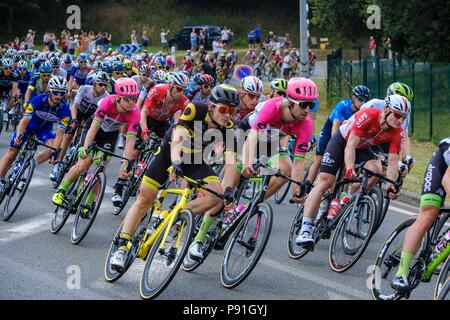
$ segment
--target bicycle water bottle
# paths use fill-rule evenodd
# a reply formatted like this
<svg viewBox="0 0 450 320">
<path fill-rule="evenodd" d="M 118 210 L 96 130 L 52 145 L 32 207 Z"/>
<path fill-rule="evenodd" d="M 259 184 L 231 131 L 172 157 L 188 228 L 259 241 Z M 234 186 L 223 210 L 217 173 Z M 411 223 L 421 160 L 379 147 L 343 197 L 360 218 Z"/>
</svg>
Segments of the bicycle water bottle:
<svg viewBox="0 0 450 320">
<path fill-rule="evenodd" d="M 143 161 L 139 161 L 139 163 L 137 165 L 137 169 L 135 170 L 134 177 L 137 179 L 145 168 L 146 168 L 146 163 Z"/>
<path fill-rule="evenodd" d="M 435 251 L 438 253 L 439 253 L 443 252 L 446 248 L 450 241 L 450 230 L 438 243 L 435 247 Z"/>
<path fill-rule="evenodd" d="M 340 210 L 341 206 L 340 201 L 338 198 L 334 198 L 336 199 L 333 199 L 330 205 L 330 207 L 328 211 L 327 218 L 327 219 L 331 220 L 332 219 L 337 215 Z"/>
<path fill-rule="evenodd" d="M 233 209 L 235 210 L 230 210 L 226 215 L 224 218 L 222 226 L 224 229 L 228 227 L 239 215 L 242 212 L 246 209 L 246 206 L 242 204 L 240 204 Z"/>
<path fill-rule="evenodd" d="M 320 204 L 320 205 L 317 215 L 315 219 L 315 222 L 319 221 L 325 212 L 326 210 L 326 201 L 322 201 Z"/>
</svg>

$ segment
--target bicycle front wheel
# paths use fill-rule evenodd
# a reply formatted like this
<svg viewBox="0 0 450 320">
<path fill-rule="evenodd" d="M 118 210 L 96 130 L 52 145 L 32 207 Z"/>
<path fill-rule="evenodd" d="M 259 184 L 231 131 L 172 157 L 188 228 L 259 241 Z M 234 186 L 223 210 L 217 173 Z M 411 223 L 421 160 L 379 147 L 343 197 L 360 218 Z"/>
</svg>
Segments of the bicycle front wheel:
<svg viewBox="0 0 450 320">
<path fill-rule="evenodd" d="M 442 289 L 439 294 L 436 298 L 436 300 L 450 300 L 450 278 L 449 276 L 444 284 Z"/>
<path fill-rule="evenodd" d="M 104 195 L 106 184 L 106 178 L 104 172 L 100 172 L 91 179 L 85 190 L 79 206 L 78 206 L 72 230 L 71 241 L 74 244 L 79 244 L 87 234 L 93 223 L 99 210 Z M 90 198 L 94 197 L 93 202 Z"/>
<path fill-rule="evenodd" d="M 301 204 L 292 222 L 289 232 L 287 242 L 287 247 L 289 256 L 293 259 L 299 259 L 306 255 L 310 250 L 302 247 L 296 244 L 296 239 L 300 232 L 302 227 L 302 223 L 304 211 L 304 204 Z"/>
<path fill-rule="evenodd" d="M 447 213 L 442 214 L 434 232 L 434 237 L 433 242 L 438 243 L 450 230 L 450 212 L 445 212 Z M 437 279 L 434 291 L 434 298 L 437 299 L 439 293 L 443 288 L 445 282 L 450 276 L 450 255 L 444 263 Z"/>
<path fill-rule="evenodd" d="M 329 252 L 329 262 L 332 269 L 337 272 L 344 272 L 353 266 L 359 259 L 364 252 L 371 238 L 373 228 L 376 222 L 376 204 L 372 197 L 366 195 L 358 200 L 358 204 L 354 201 L 350 202 L 344 209 L 344 211 L 332 236 Z"/>
<path fill-rule="evenodd" d="M 175 276 L 181 264 L 191 242 L 193 237 L 193 217 L 190 210 L 181 210 L 171 227 L 169 225 L 165 228 L 170 228 L 168 237 L 162 248 L 160 248 L 166 229 L 163 230 L 149 252 L 140 282 L 140 294 L 143 299 L 153 299 L 163 292 Z"/>
<path fill-rule="evenodd" d="M 6 221 L 11 218 L 18 208 L 27 190 L 33 175 L 34 170 L 35 166 L 35 162 L 34 158 L 29 158 L 23 165 L 18 174 L 13 181 L 8 194 L 6 197 L 4 206 L 3 211 L 3 220 Z"/>
<path fill-rule="evenodd" d="M 275 201 L 277 204 L 281 204 L 285 198 L 287 194 L 290 189 L 291 183 L 291 181 L 289 181 L 283 185 L 275 194 Z"/>
<path fill-rule="evenodd" d="M 223 286 L 227 288 L 233 288 L 237 286 L 245 280 L 254 268 L 259 260 L 265 248 L 271 232 L 273 220 L 273 211 L 269 204 L 263 202 L 256 205 L 252 212 L 250 212 L 246 218 L 241 221 L 233 235 L 231 240 L 228 245 L 224 258 L 221 271 L 221 281 Z"/>
</svg>

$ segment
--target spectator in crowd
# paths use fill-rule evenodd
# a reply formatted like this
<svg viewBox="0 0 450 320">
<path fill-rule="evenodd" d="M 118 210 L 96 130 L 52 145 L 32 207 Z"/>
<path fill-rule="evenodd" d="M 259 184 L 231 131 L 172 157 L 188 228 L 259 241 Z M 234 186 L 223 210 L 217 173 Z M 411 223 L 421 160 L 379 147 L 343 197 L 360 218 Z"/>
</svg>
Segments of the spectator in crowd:
<svg viewBox="0 0 450 320">
<path fill-rule="evenodd" d="M 272 49 L 272 43 L 273 35 L 274 35 L 273 31 L 270 31 L 263 44 L 263 48 L 268 51 L 270 52 Z"/>
<path fill-rule="evenodd" d="M 190 34 L 191 46 L 191 51 L 197 51 L 197 46 L 198 46 L 197 42 L 198 38 L 198 34 L 195 32 L 195 28 L 192 28 L 192 30 Z"/>
<path fill-rule="evenodd" d="M 216 37 L 213 42 L 212 45 L 214 56 L 217 60 L 217 58 L 223 51 L 223 45 L 222 45 L 220 37 Z"/>
<path fill-rule="evenodd" d="M 60 46 L 62 50 L 63 53 L 67 53 L 67 45 L 66 30 L 63 30 L 61 34 L 60 41 Z"/>
<path fill-rule="evenodd" d="M 103 34 L 100 32 L 99 32 L 96 37 L 96 49 L 99 50 L 103 51 L 103 47 L 104 43 L 103 38 Z"/>
<path fill-rule="evenodd" d="M 103 34 L 103 52 L 108 52 L 108 51 L 110 47 L 112 37 L 111 33 L 105 32 Z"/>
<path fill-rule="evenodd" d="M 49 42 L 49 33 L 47 32 L 46 31 L 43 37 L 43 41 L 44 47 L 46 51 L 48 50 Z"/>
<path fill-rule="evenodd" d="M 206 37 L 206 30 L 207 29 L 203 28 L 199 31 L 198 39 L 199 47 L 205 47 Z"/>
<path fill-rule="evenodd" d="M 249 31 L 247 37 L 248 41 L 249 49 L 253 49 L 254 51 L 255 47 L 255 32 L 256 31 L 253 30 Z"/>
<path fill-rule="evenodd" d="M 221 32 L 221 40 L 223 44 L 224 47 L 226 48 L 228 46 L 229 40 L 229 32 L 227 27 L 225 25 Z"/>
<path fill-rule="evenodd" d="M 369 49 L 371 53 L 372 58 L 373 57 L 375 57 L 376 53 L 376 42 L 374 37 L 372 36 L 370 36 L 369 45 Z"/>
<path fill-rule="evenodd" d="M 96 50 L 96 40 L 95 35 L 93 31 L 90 31 L 89 34 L 88 39 L 89 37 L 89 52 L 93 52 L 91 51 Z"/>
<path fill-rule="evenodd" d="M 56 39 L 53 33 L 50 33 L 48 37 L 48 50 L 51 52 L 55 52 L 56 48 L 56 41 L 55 41 Z"/>
<path fill-rule="evenodd" d="M 29 29 L 26 38 L 25 42 L 26 48 L 24 49 L 32 49 L 34 46 L 34 38 L 35 32 L 34 34 L 33 30 Z"/>
<path fill-rule="evenodd" d="M 142 33 L 142 46 L 144 50 L 148 50 L 147 49 L 149 45 L 149 37 L 147 31 L 144 29 Z"/>
<path fill-rule="evenodd" d="M 138 45 L 137 36 L 136 30 L 132 30 L 131 37 L 131 44 L 134 45 Z"/>
<path fill-rule="evenodd" d="M 169 35 L 170 30 L 168 28 L 166 32 L 164 29 L 162 29 L 160 34 L 161 40 L 161 44 L 164 52 L 169 52 L 169 47 L 167 37 L 168 33 Z"/>
<path fill-rule="evenodd" d="M 75 54 L 75 42 L 73 36 L 70 36 L 68 42 L 67 47 L 68 45 L 68 51 L 70 55 L 74 56 Z"/>
<path fill-rule="evenodd" d="M 284 56 L 282 66 L 282 74 L 284 78 L 284 79 L 289 80 L 289 78 L 292 66 L 291 65 L 291 58 L 287 49 L 285 49 L 284 52 Z"/>
<path fill-rule="evenodd" d="M 284 46 L 285 49 L 291 49 L 292 47 L 292 42 L 290 38 L 290 34 L 289 33 L 285 33 L 285 37 Z"/>
<path fill-rule="evenodd" d="M 80 42 L 80 52 L 84 53 L 85 52 L 88 50 L 89 44 L 89 40 L 88 36 L 86 32 L 82 32 Z"/>
<path fill-rule="evenodd" d="M 261 33 L 259 25 L 258 24 L 254 30 L 255 34 L 255 42 L 259 50 L 260 48 L 261 50 Z"/>
</svg>

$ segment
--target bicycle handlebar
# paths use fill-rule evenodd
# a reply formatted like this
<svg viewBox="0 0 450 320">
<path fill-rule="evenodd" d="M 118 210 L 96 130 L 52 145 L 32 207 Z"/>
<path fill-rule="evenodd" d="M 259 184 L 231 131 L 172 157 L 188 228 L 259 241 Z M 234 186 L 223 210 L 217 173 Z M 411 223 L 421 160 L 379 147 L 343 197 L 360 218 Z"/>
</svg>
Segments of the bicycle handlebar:
<svg viewBox="0 0 450 320">
<path fill-rule="evenodd" d="M 130 162 L 134 161 L 129 159 L 118 155 L 108 150 L 102 148 L 96 145 L 96 143 L 94 142 L 89 149 L 94 149 L 100 151 L 104 153 L 104 155 L 107 155 L 121 159 Z"/>
</svg>

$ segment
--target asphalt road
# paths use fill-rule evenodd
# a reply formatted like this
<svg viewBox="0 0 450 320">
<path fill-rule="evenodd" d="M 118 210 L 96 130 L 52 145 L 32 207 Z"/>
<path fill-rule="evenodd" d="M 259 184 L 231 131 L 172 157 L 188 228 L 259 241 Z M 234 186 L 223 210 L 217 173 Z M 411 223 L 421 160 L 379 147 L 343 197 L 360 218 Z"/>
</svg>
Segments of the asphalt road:
<svg viewBox="0 0 450 320">
<path fill-rule="evenodd" d="M 73 217 L 68 221 L 63 229 L 56 235 L 50 233 L 51 214 L 54 208 L 51 202 L 52 186 L 48 178 L 51 167 L 47 164 L 37 167 L 29 189 L 17 213 L 7 222 L 0 221 L 0 263 L 2 270 L 0 277 L 0 299 L 139 299 L 139 281 L 143 266 L 143 261 L 136 261 L 129 271 L 117 283 L 111 284 L 104 280 L 103 269 L 105 258 L 112 238 L 124 215 L 116 216 L 111 215 L 112 204 L 110 200 L 119 162 L 115 159 L 108 169 L 108 187 L 101 209 L 87 237 L 78 245 L 71 244 L 70 235 Z M 394 227 L 406 218 L 417 213 L 418 209 L 398 202 L 393 203 L 384 223 L 372 240 L 363 256 L 353 268 L 341 274 L 332 271 L 328 263 L 329 240 L 321 241 L 314 251 L 300 260 L 290 259 L 287 253 L 286 244 L 287 234 L 297 207 L 286 203 L 278 205 L 270 201 L 275 213 L 272 232 L 266 249 L 259 263 L 249 277 L 238 287 L 230 290 L 222 287 L 220 280 L 220 271 L 224 251 L 213 251 L 203 265 L 190 274 L 180 270 L 174 280 L 157 299 L 207 299 L 232 300 L 249 299 L 253 300 L 272 299 L 341 299 L 350 300 L 372 298 L 366 284 L 369 275 L 366 268 L 373 264 L 381 244 Z M 410 299 L 431 299 L 435 278 L 430 284 L 421 284 L 413 293 Z M 3 156 L 12 133 L 3 133 L 0 138 L 0 152 Z"/>
</svg>

